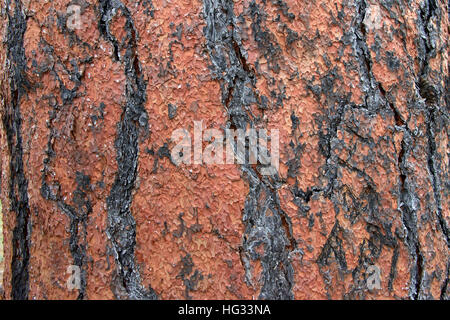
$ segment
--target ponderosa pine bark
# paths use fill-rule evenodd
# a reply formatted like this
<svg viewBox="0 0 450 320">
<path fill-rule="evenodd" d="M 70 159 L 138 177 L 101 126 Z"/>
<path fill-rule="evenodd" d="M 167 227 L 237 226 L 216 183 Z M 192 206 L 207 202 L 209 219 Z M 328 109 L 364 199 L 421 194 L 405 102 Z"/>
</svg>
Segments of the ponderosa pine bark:
<svg viewBox="0 0 450 320">
<path fill-rule="evenodd" d="M 5 250 L 3 284 L 6 299 L 449 299 L 449 149 L 448 4 L 442 0 L 341 0 L 337 1 L 251 0 L 71 0 L 3 0 L 1 11 L 1 183 Z M 260 175 L 261 165 L 176 165 L 171 157 L 173 131 L 183 128 L 192 133 L 195 121 L 202 121 L 205 129 L 279 129 L 280 166 L 276 176 Z M 80 267 L 80 284 L 75 290 L 67 286 L 68 266 Z M 368 288 L 367 281 L 374 267 L 379 270 L 380 288 Z M 76 18 L 81 20 L 75 29 L 68 25 Z M 79 16 L 68 10 L 71 5 L 79 9 Z"/>
</svg>

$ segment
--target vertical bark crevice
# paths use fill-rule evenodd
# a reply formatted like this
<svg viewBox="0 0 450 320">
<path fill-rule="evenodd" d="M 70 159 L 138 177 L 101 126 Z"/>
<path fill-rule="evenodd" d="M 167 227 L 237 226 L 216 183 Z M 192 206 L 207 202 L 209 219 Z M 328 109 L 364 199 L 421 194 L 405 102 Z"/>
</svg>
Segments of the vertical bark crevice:
<svg viewBox="0 0 450 320">
<path fill-rule="evenodd" d="M 402 222 L 405 228 L 406 233 L 405 242 L 412 260 L 411 268 L 409 292 L 410 298 L 414 300 L 418 298 L 421 283 L 423 268 L 423 261 L 420 249 L 420 243 L 418 238 L 417 221 L 418 200 L 414 192 L 410 190 L 410 179 L 408 171 L 407 158 L 409 156 L 410 148 L 412 144 L 412 140 L 411 136 L 407 130 L 405 130 L 403 140 L 401 143 L 401 149 L 399 152 L 398 165 L 400 173 L 400 201 L 399 208 L 402 214 Z"/>
<path fill-rule="evenodd" d="M 419 11 L 418 27 L 421 34 L 420 41 L 421 48 L 419 57 L 421 65 L 417 78 L 418 93 L 420 97 L 425 103 L 427 118 L 427 122 L 428 158 L 427 162 L 435 200 L 436 204 L 436 214 L 438 219 L 438 223 L 447 244 L 450 248 L 449 229 L 445 220 L 442 214 L 441 196 L 440 192 L 441 188 L 441 180 L 439 174 L 441 170 L 439 166 L 439 161 L 435 158 L 439 156 L 436 149 L 436 130 L 438 130 L 438 120 L 444 117 L 440 109 L 441 93 L 443 89 L 432 82 L 433 71 L 430 67 L 430 60 L 436 56 L 436 43 L 437 33 L 441 31 L 436 29 L 433 22 L 439 22 L 441 18 L 441 11 L 436 0 L 426 0 L 421 5 Z M 441 119 L 446 123 L 445 119 Z"/>
<path fill-rule="evenodd" d="M 158 299 L 152 288 L 146 289 L 142 286 L 139 269 L 135 261 L 136 229 L 136 223 L 131 211 L 132 197 L 132 192 L 135 187 L 139 154 L 139 138 L 148 135 L 148 116 L 144 106 L 146 99 L 146 85 L 140 73 L 140 66 L 137 53 L 137 35 L 131 14 L 127 8 L 120 0 L 100 0 L 99 5 L 99 12 L 100 16 L 99 27 L 102 36 L 114 46 L 114 58 L 123 65 L 126 78 L 126 89 L 125 93 L 126 101 L 122 112 L 121 119 L 117 126 L 117 133 L 115 143 L 117 154 L 116 158 L 118 166 L 116 177 L 107 200 L 108 222 L 107 234 L 111 242 L 117 266 L 117 287 L 121 289 L 115 292 L 116 297 L 121 298 L 121 290 L 125 291 L 128 299 Z M 110 27 L 113 17 L 120 12 L 126 19 L 124 27 L 126 34 L 126 41 L 121 45 L 111 32 Z M 121 50 L 125 50 L 124 55 Z"/>
<path fill-rule="evenodd" d="M 427 127 L 428 153 L 427 158 L 428 158 L 427 162 L 435 200 L 436 204 L 436 212 L 439 226 L 446 242 L 448 247 L 450 248 L 450 234 L 449 229 L 445 220 L 442 214 L 441 196 L 440 192 L 441 188 L 441 183 L 440 178 L 438 173 L 440 172 L 438 161 L 436 161 L 436 157 L 438 154 L 436 148 L 436 144 L 435 131 L 437 127 L 436 118 L 437 108 L 436 104 L 428 106 Z"/>
<path fill-rule="evenodd" d="M 24 45 L 24 36 L 27 26 L 26 15 L 24 14 L 21 1 L 15 0 L 14 5 L 14 13 L 10 12 L 11 1 L 6 1 L 6 7 L 8 20 L 6 40 L 7 58 L 9 62 L 10 86 L 10 99 L 7 103 L 2 121 L 5 130 L 10 157 L 9 172 L 10 177 L 9 188 L 10 211 L 15 213 L 15 225 L 13 230 L 12 243 L 11 278 L 11 298 L 21 300 L 28 299 L 29 283 L 29 275 L 28 271 L 30 254 L 29 250 L 31 233 L 30 211 L 28 201 L 28 182 L 24 171 L 21 129 L 22 117 L 20 111 L 20 102 L 29 87 L 29 83 L 26 77 L 26 61 Z"/>
</svg>

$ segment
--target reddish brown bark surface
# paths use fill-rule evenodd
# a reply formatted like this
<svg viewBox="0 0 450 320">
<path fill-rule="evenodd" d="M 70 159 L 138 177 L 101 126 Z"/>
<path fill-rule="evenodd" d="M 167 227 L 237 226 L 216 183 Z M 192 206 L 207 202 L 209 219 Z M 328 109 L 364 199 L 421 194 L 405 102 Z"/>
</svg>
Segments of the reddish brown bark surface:
<svg viewBox="0 0 450 320">
<path fill-rule="evenodd" d="M 1 74 L 1 194 L 4 230 L 4 299 L 190 299 L 448 299 L 449 257 L 448 105 L 448 14 L 446 1 L 360 0 L 323 1 L 237 0 L 45 1 L 3 0 L 0 29 L 3 41 L 0 48 Z M 194 121 L 203 121 L 204 128 L 259 128 L 280 130 L 280 169 L 276 176 L 261 176 L 259 165 L 175 165 L 171 160 L 172 132 L 183 127 L 193 133 Z M 81 7 L 81 29 L 70 30 L 67 26 L 69 4 Z M 67 289 L 68 266 L 81 267 L 81 289 Z M 380 269 L 381 289 L 368 290 L 368 268 L 373 265 Z"/>
</svg>

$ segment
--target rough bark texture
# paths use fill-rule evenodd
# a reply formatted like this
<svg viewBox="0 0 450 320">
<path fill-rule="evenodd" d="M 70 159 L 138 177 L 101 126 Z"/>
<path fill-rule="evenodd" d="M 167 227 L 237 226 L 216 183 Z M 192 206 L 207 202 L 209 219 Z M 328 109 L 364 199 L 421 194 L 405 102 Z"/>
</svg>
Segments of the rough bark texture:
<svg viewBox="0 0 450 320">
<path fill-rule="evenodd" d="M 5 299 L 300 299 L 449 299 L 449 149 L 448 4 L 442 0 L 342 0 L 336 1 L 250 0 L 76 0 L 70 1 L 2 0 L 0 29 L 1 35 L 1 196 L 5 241 L 3 286 Z M 259 165 L 175 165 L 170 157 L 172 131 L 183 128 L 193 131 L 194 120 L 202 120 L 205 128 L 259 128 L 280 130 L 280 170 L 275 176 L 261 176 Z M 67 29 L 68 5 L 81 5 L 82 29 Z M 381 269 L 381 290 L 369 290 L 365 284 L 371 264 Z M 68 265 L 81 267 L 81 289 L 67 289 Z"/>
</svg>

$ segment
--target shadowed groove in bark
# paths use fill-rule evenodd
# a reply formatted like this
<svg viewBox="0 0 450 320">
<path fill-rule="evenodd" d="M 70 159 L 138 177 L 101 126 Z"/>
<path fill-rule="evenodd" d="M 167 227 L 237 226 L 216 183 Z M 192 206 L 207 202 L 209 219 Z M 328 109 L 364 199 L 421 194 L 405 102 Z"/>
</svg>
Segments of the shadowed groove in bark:
<svg viewBox="0 0 450 320">
<path fill-rule="evenodd" d="M 440 194 L 441 186 L 441 182 L 438 173 L 440 170 L 437 163 L 436 158 L 437 153 L 436 149 L 436 145 L 435 130 L 437 126 L 436 121 L 437 114 L 436 105 L 429 106 L 427 125 L 428 149 L 428 167 L 431 174 L 431 178 L 433 190 L 437 208 L 436 215 L 437 213 L 438 222 L 441 230 L 449 248 L 450 248 L 450 240 L 449 238 L 450 234 L 449 229 L 445 220 L 442 214 L 441 196 Z"/>
<path fill-rule="evenodd" d="M 131 14 L 124 4 L 117 0 L 100 0 L 99 5 L 99 28 L 101 35 L 114 46 L 114 58 L 123 65 L 126 78 L 126 102 L 124 106 L 120 121 L 117 125 L 117 134 L 115 142 L 117 153 L 116 159 L 118 166 L 116 177 L 107 200 L 108 220 L 107 234 L 111 242 L 116 261 L 118 278 L 116 289 L 125 290 L 128 299 L 157 299 L 157 295 L 151 287 L 147 291 L 141 284 L 140 272 L 135 262 L 136 223 L 131 211 L 132 193 L 135 186 L 139 153 L 139 137 L 148 134 L 148 116 L 144 107 L 146 96 L 146 86 L 140 74 L 140 66 L 137 54 L 137 33 L 134 26 Z M 112 18 L 120 12 L 126 19 L 125 25 L 126 35 L 126 41 L 123 48 L 110 32 L 110 25 Z M 115 290 L 116 297 L 121 298 L 119 290 Z M 121 49 L 125 49 L 125 55 L 121 55 Z"/>
<path fill-rule="evenodd" d="M 243 266 L 246 271 L 246 282 L 252 286 L 252 278 L 250 261 L 260 260 L 263 268 L 262 277 L 262 287 L 259 299 L 293 299 L 293 271 L 289 255 L 297 246 L 292 236 L 291 223 L 289 218 L 280 207 L 277 190 L 281 186 L 278 177 L 262 177 L 257 166 L 242 165 L 241 169 L 246 174 L 250 189 L 245 202 L 243 218 L 245 229 L 240 255 Z M 234 13 L 234 5 L 232 0 L 203 0 L 203 9 L 206 26 L 204 30 L 208 52 L 212 64 L 210 68 L 215 79 L 219 80 L 222 93 L 222 102 L 226 108 L 229 118 L 227 127 L 238 129 L 254 128 L 257 121 L 249 108 L 251 104 L 259 102 L 258 94 L 254 89 L 256 81 L 255 73 L 246 62 L 246 55 L 242 45 Z M 259 254 L 256 250 L 259 245 L 264 245 L 264 254 Z M 259 21 L 253 24 L 253 28 L 259 27 Z"/>
<path fill-rule="evenodd" d="M 420 69 L 416 77 L 416 83 L 418 96 L 414 102 L 425 110 L 426 120 L 427 159 L 427 164 L 434 197 L 437 228 L 441 231 L 448 247 L 450 247 L 449 233 L 449 229 L 445 219 L 442 214 L 441 193 L 442 187 L 440 174 L 441 172 L 440 161 L 441 157 L 437 150 L 436 141 L 436 135 L 439 130 L 448 126 L 448 116 L 445 111 L 445 105 L 442 110 L 440 104 L 443 90 L 442 85 L 433 81 L 433 75 L 436 71 L 431 68 L 430 64 L 430 60 L 438 55 L 437 48 L 437 40 L 439 35 L 442 31 L 440 28 L 440 21 L 442 18 L 442 10 L 436 0 L 426 0 L 420 3 L 417 24 L 419 33 L 418 37 Z M 448 267 L 447 274 L 442 285 L 442 292 L 447 291 L 448 279 Z M 425 294 L 418 291 L 416 298 L 421 299 L 426 298 Z M 441 300 L 445 294 L 441 293 Z"/>
<path fill-rule="evenodd" d="M 411 190 L 409 173 L 408 172 L 406 159 L 409 155 L 412 139 L 408 132 L 409 131 L 404 131 L 404 137 L 401 143 L 402 147 L 399 153 L 399 159 L 398 163 L 401 174 L 400 177 L 400 203 L 399 208 L 402 213 L 402 222 L 406 229 L 406 236 L 405 241 L 409 251 L 410 255 L 414 262 L 411 267 L 410 274 L 409 296 L 413 299 L 417 299 L 420 291 L 420 287 L 422 278 L 423 262 L 422 256 L 420 250 L 420 245 L 417 230 L 417 218 L 418 200 L 416 195 Z"/>
<path fill-rule="evenodd" d="M 422 45 L 423 51 L 420 57 L 421 65 L 417 83 L 419 95 L 425 100 L 427 111 L 427 128 L 428 150 L 428 167 L 437 209 L 436 213 L 438 218 L 438 223 L 448 245 L 450 248 L 449 229 L 445 220 L 442 214 L 442 207 L 440 190 L 442 190 L 441 183 L 439 161 L 436 161 L 437 152 L 436 147 L 436 139 L 435 135 L 438 128 L 437 123 L 440 114 L 442 118 L 439 102 L 440 90 L 434 85 L 427 80 L 431 72 L 429 64 L 431 58 L 436 57 L 436 31 L 432 21 L 433 19 L 439 21 L 442 13 L 438 5 L 435 0 L 427 0 L 422 3 L 420 7 L 419 20 L 419 30 L 425 35 L 419 38 Z M 447 123 L 445 119 L 440 119 Z"/>
<path fill-rule="evenodd" d="M 6 107 L 5 113 L 2 120 L 6 133 L 8 146 L 10 154 L 9 174 L 10 174 L 9 190 L 10 210 L 16 214 L 16 223 L 13 230 L 11 272 L 11 298 L 16 299 L 23 300 L 28 298 L 29 284 L 29 275 L 28 271 L 30 254 L 29 251 L 31 232 L 30 211 L 28 201 L 28 182 L 25 176 L 23 165 L 23 153 L 21 131 L 21 124 L 22 120 L 20 112 L 20 100 L 30 86 L 25 75 L 26 65 L 26 61 L 24 45 L 24 35 L 27 27 L 26 18 L 20 1 L 15 0 L 15 7 L 13 16 L 10 12 L 11 1 L 6 1 L 6 8 L 8 19 L 6 40 L 7 48 L 7 58 L 10 63 L 10 68 L 11 80 L 10 85 L 11 101 Z"/>
</svg>

